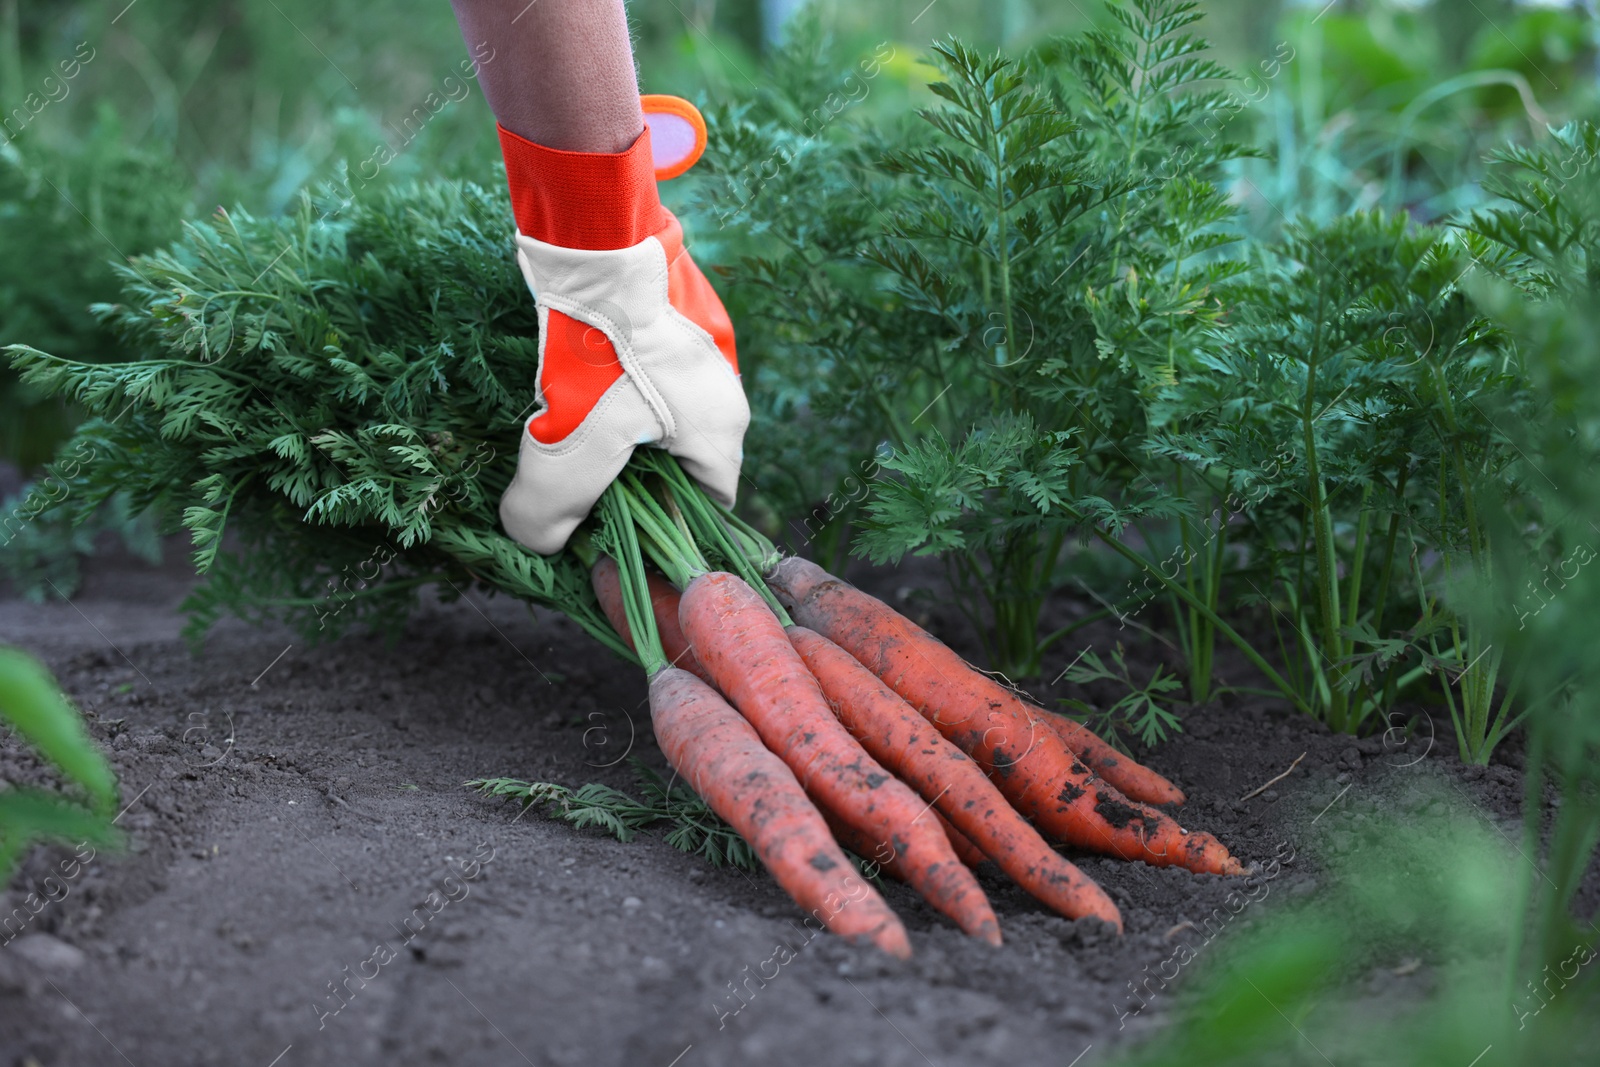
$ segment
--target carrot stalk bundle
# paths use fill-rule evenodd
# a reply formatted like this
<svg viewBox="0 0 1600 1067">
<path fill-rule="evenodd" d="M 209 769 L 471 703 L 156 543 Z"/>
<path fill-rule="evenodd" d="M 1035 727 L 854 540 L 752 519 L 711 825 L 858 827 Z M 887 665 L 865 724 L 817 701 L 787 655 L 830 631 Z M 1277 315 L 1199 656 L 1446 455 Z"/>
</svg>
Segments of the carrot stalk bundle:
<svg viewBox="0 0 1600 1067">
<path fill-rule="evenodd" d="M 701 662 L 771 750 L 790 766 L 809 794 L 822 806 L 873 841 L 890 843 L 909 883 L 933 906 L 954 920 L 965 932 L 997 944 L 1001 941 L 998 922 L 974 875 L 960 862 L 936 820 L 918 818 L 927 807 L 911 790 L 871 758 L 835 718 L 815 680 L 790 644 L 778 619 L 750 586 L 733 574 L 714 572 L 695 577 L 684 591 L 678 610 L 683 628 Z"/>
<path fill-rule="evenodd" d="M 789 627 L 789 636 L 844 724 L 871 754 L 888 765 L 933 804 L 1021 886 L 1064 917 L 1095 916 L 1122 929 L 1121 913 L 1102 889 L 1054 850 L 1012 807 L 974 761 L 944 737 L 881 680 L 833 642 L 802 626 Z"/>
<path fill-rule="evenodd" d="M 692 673 L 711 686 L 715 684 L 692 650 L 678 620 L 679 592 L 660 575 L 651 573 L 648 578 L 651 603 L 662 648 L 669 664 Z M 609 556 L 602 556 L 593 565 L 591 577 L 596 596 L 607 618 L 623 641 L 631 648 L 635 647 L 634 638 L 626 617 L 617 562 Z"/>
<path fill-rule="evenodd" d="M 983 766 L 1003 794 L 1046 834 L 1083 847 L 1159 866 L 1182 866 L 1200 873 L 1237 874 L 1245 870 L 1211 834 L 1186 832 L 1169 817 L 1129 798 L 1090 771 L 1064 741 L 1009 693 L 973 669 L 946 646 L 879 601 L 830 576 L 808 561 L 790 558 L 779 565 L 770 581 L 799 623 L 815 630 L 846 650 L 935 725 L 942 734 Z"/>
<path fill-rule="evenodd" d="M 897 958 L 909 958 L 912 949 L 904 927 L 878 893 L 860 879 L 786 764 L 766 748 L 750 724 L 708 685 L 684 670 L 668 667 L 650 678 L 650 699 L 654 732 L 669 762 L 697 793 L 750 844 L 773 877 L 793 899 L 835 933 L 855 942 L 870 943 Z"/>
</svg>

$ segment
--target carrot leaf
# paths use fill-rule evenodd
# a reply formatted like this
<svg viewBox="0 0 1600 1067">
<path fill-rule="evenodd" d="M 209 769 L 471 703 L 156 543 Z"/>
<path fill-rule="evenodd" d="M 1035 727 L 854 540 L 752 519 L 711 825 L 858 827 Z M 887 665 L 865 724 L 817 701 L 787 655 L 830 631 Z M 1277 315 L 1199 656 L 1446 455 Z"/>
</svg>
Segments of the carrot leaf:
<svg viewBox="0 0 1600 1067">
<path fill-rule="evenodd" d="M 631 760 L 643 799 L 637 799 L 610 786 L 593 782 L 574 788 L 550 782 L 529 782 L 512 778 L 476 779 L 465 784 L 486 795 L 518 800 L 524 808 L 535 806 L 577 828 L 595 828 L 625 843 L 646 829 L 663 828 L 665 841 L 678 850 L 703 856 L 715 867 L 731 866 L 754 871 L 759 865 L 752 848 L 682 781 L 669 781 L 635 758 Z"/>
</svg>

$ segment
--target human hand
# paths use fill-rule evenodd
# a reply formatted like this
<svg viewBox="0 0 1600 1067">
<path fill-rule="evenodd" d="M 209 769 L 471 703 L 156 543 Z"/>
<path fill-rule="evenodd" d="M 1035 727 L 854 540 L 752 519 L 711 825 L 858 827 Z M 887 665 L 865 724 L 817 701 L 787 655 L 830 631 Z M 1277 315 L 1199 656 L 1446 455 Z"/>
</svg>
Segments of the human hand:
<svg viewBox="0 0 1600 1067">
<path fill-rule="evenodd" d="M 542 554 L 560 550 L 640 444 L 670 451 L 713 498 L 733 504 L 750 410 L 740 385 L 732 324 L 719 298 L 684 247 L 682 226 L 656 199 L 655 180 L 687 170 L 704 146 L 704 127 L 692 105 L 675 98 L 645 97 L 647 128 L 629 152 L 618 154 L 560 152 L 533 144 L 501 130 L 518 220 L 518 262 L 538 306 L 540 329 L 539 391 L 544 406 L 523 426 L 517 474 L 501 500 L 501 520 L 512 538 Z"/>
</svg>

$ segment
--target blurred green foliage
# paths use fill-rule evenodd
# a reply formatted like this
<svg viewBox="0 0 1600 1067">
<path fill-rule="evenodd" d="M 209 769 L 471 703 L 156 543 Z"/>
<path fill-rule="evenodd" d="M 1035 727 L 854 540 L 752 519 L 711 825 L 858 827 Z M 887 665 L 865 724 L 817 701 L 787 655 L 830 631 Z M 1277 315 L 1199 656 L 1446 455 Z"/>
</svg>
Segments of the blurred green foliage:
<svg viewBox="0 0 1600 1067">
<path fill-rule="evenodd" d="M 132 253 L 151 250 L 176 237 L 190 197 L 186 184 L 171 159 L 128 145 L 115 112 L 103 107 L 83 140 L 25 153 L 11 145 L 0 148 L 0 246 L 7 250 L 0 258 L 0 337 L 13 340 L 34 336 L 84 359 L 104 358 L 116 351 L 111 337 L 87 313 L 88 302 L 112 296 L 117 288 L 111 267 L 116 247 Z M 0 455 L 29 470 L 48 459 L 73 419 L 63 406 L 19 390 L 8 376 L 0 379 Z"/>
<path fill-rule="evenodd" d="M 24 495 L 0 499 L 0 578 L 8 582 L 12 594 L 34 602 L 68 598 L 78 591 L 81 583 L 81 559 L 105 547 L 100 541 L 104 535 L 116 540 L 128 553 L 153 565 L 162 562 L 162 547 L 155 513 L 136 509 L 127 494 L 118 492 L 88 516 L 79 518 L 56 512 L 37 513 Z"/>
<path fill-rule="evenodd" d="M 76 709 L 69 703 L 43 665 L 19 649 L 0 646 L 0 725 L 18 736 L 71 785 L 72 792 L 17 786 L 0 789 L 0 889 L 5 884 L 17 862 L 32 843 L 39 840 L 107 845 L 118 839 L 110 818 L 117 801 L 116 780 L 110 767 L 89 736 Z"/>
<path fill-rule="evenodd" d="M 1527 1065 L 1586 1062 L 1577 1052 L 1600 1038 L 1594 928 L 1566 932 L 1526 968 L 1507 964 L 1521 933 L 1522 884 L 1539 873 L 1536 863 L 1460 804 L 1459 788 L 1429 777 L 1426 764 L 1394 772 L 1410 777 L 1403 815 L 1365 799 L 1348 804 L 1339 830 L 1323 825 L 1318 855 L 1332 856 L 1327 837 L 1344 836 L 1343 854 L 1314 872 L 1323 885 L 1312 902 L 1282 901 L 1287 869 L 1306 866 L 1305 849 L 1284 842 L 1281 852 L 1196 929 L 1174 936 L 1172 954 L 1149 975 L 1136 975 L 1115 1010 L 1140 1014 L 1146 1004 L 1162 1004 L 1169 981 L 1182 988 L 1174 1024 L 1117 1061 L 1124 1067 L 1257 1067 L 1335 1063 L 1374 1067 L 1459 1064 Z M 1225 924 L 1230 937 L 1213 943 L 1207 935 Z"/>
<path fill-rule="evenodd" d="M 1505 0 L 1473 0 L 1473 4 L 1442 2 L 1426 4 L 1300 5 L 1279 23 L 1275 40 L 1295 54 L 1281 83 L 1263 77 L 1261 62 L 1273 59 L 1273 46 L 1241 65 L 1254 141 L 1269 149 L 1267 159 L 1244 168 L 1238 190 L 1257 230 L 1274 231 L 1297 213 L 1325 222 L 1356 208 L 1404 209 L 1424 222 L 1482 201 L 1478 180 L 1484 155 L 1503 141 L 1539 139 L 1547 124 L 1587 113 L 1596 100 L 1594 20 L 1581 8 L 1531 8 Z"/>
</svg>

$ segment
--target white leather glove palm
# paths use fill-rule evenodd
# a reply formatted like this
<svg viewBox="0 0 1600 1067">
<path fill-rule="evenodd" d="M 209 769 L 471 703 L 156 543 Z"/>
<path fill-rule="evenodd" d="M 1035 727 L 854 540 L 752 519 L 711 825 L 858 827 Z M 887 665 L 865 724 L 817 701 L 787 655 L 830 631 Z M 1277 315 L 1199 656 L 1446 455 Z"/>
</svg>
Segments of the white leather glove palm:
<svg viewBox="0 0 1600 1067">
<path fill-rule="evenodd" d="M 734 502 L 749 411 L 734 362 L 731 324 L 711 288 L 682 246 L 681 226 L 668 212 L 668 228 L 630 248 L 601 251 L 565 248 L 518 235 L 518 261 L 537 304 L 541 330 L 539 382 L 545 407 L 530 420 L 523 432 L 517 473 L 500 504 L 501 521 L 512 538 L 543 554 L 559 551 L 639 445 L 653 445 L 670 451 L 714 498 L 729 506 Z M 725 334 L 725 354 L 713 332 Z"/>
</svg>

